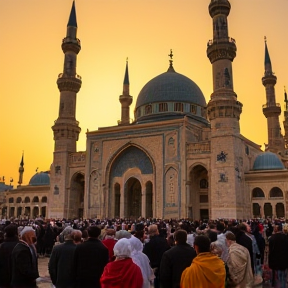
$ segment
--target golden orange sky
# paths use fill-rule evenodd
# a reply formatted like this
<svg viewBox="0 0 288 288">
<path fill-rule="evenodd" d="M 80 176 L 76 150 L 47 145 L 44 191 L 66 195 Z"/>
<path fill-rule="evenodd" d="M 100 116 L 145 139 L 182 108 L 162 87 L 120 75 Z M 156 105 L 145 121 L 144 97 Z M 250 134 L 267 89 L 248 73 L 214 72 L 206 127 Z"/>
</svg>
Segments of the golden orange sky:
<svg viewBox="0 0 288 288">
<path fill-rule="evenodd" d="M 120 118 L 120 104 L 118 99 L 122 91 L 126 57 L 129 59 L 130 94 L 134 97 L 130 112 L 131 119 L 138 94 L 143 86 L 151 79 L 167 70 L 169 63 L 168 55 L 172 47 L 174 55 L 174 67 L 176 71 L 190 78 L 199 85 L 208 103 L 212 89 L 212 67 L 206 55 L 207 40 L 212 39 L 212 21 L 208 12 L 209 0 L 75 0 L 78 28 L 78 37 L 81 41 L 82 49 L 78 55 L 77 73 L 82 76 L 82 88 L 78 94 L 76 118 L 80 123 L 82 130 L 78 144 L 78 151 L 86 151 L 86 130 L 94 131 L 99 127 L 115 125 Z M 5 176 L 7 185 L 11 176 L 15 187 L 18 181 L 18 168 L 24 151 L 24 184 L 28 184 L 37 167 L 39 172 L 49 170 L 52 162 L 54 142 L 51 127 L 58 116 L 59 92 L 56 84 L 57 76 L 63 71 L 64 55 L 61 49 L 61 43 L 66 34 L 66 28 L 73 0 L 0 0 L 0 64 L 1 126 L 0 177 Z M 228 18 L 229 36 L 236 39 L 237 55 L 233 63 L 234 88 L 239 101 L 243 103 L 243 110 L 240 121 L 241 134 L 260 145 L 267 142 L 267 123 L 262 111 L 262 105 L 266 103 L 265 90 L 261 82 L 264 71 L 264 36 L 267 36 L 268 46 L 274 72 L 278 79 L 276 87 L 276 101 L 283 107 L 283 87 L 288 84 L 288 43 L 287 26 L 288 0 L 267 1 L 261 0 L 230 0 L 232 8 Z M 279 119 L 283 128 L 283 114 Z"/>
</svg>

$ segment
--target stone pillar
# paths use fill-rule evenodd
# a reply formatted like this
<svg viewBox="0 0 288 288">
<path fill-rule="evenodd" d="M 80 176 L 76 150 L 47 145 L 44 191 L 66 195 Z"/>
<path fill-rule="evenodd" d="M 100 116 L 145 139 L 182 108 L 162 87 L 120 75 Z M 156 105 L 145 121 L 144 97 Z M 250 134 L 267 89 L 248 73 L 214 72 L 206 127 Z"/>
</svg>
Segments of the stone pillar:
<svg viewBox="0 0 288 288">
<path fill-rule="evenodd" d="M 125 189 L 124 191 L 124 186 L 120 186 L 120 217 L 123 218 L 126 216 L 124 214 L 125 210 L 124 208 L 125 204 L 125 199 L 124 195 Z"/>
<path fill-rule="evenodd" d="M 142 186 L 141 201 L 141 216 L 145 218 L 146 216 L 146 186 L 145 188 L 143 187 Z"/>
</svg>

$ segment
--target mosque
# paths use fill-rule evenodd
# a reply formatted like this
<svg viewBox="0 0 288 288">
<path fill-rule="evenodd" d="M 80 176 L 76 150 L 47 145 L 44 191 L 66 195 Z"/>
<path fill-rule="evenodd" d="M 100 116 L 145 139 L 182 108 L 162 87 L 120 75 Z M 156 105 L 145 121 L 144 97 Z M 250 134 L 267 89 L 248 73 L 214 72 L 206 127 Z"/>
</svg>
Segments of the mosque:
<svg viewBox="0 0 288 288">
<path fill-rule="evenodd" d="M 58 77 L 57 83 L 60 94 L 59 114 L 52 127 L 54 138 L 53 162 L 49 171 L 36 173 L 25 187 L 21 185 L 24 169 L 23 156 L 20 165 L 18 187 L 1 192 L 0 207 L 3 217 L 36 217 L 40 215 L 47 218 L 78 218 L 133 217 L 210 219 L 223 218 L 279 217 L 288 218 L 288 152 L 287 148 L 288 134 L 288 120 L 287 97 L 285 92 L 284 130 L 285 136 L 281 134 L 279 118 L 281 114 L 281 106 L 275 100 L 275 86 L 277 79 L 273 72 L 266 41 L 265 40 L 264 74 L 262 81 L 266 91 L 266 103 L 263 107 L 263 114 L 267 118 L 268 142 L 265 152 L 255 143 L 241 135 L 239 122 L 243 106 L 233 88 L 233 76 L 232 63 L 236 55 L 236 41 L 228 35 L 228 17 L 231 7 L 229 0 L 210 0 L 209 12 L 213 22 L 213 39 L 207 42 L 207 55 L 212 65 L 213 77 L 213 91 L 207 104 L 201 89 L 190 79 L 175 70 L 173 64 L 173 52 L 171 51 L 167 70 L 149 81 L 142 89 L 137 96 L 133 122 L 130 118 L 130 106 L 133 100 L 129 90 L 129 76 L 128 61 L 124 72 L 123 92 L 119 99 L 121 110 L 121 119 L 115 126 L 100 128 L 94 131 L 87 131 L 86 151 L 77 151 L 76 145 L 81 128 L 76 118 L 76 100 L 82 81 L 76 70 L 77 56 L 82 46 L 77 36 L 77 27 L 75 3 L 73 2 L 67 27 L 67 33 L 62 43 L 62 49 L 65 56 L 63 72 Z"/>
</svg>

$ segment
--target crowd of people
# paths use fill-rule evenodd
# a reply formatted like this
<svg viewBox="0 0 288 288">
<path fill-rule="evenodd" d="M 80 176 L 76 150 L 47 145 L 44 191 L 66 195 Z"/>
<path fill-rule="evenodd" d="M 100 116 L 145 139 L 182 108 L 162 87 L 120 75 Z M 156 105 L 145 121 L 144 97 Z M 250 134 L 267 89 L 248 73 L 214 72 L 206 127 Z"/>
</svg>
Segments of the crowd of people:
<svg viewBox="0 0 288 288">
<path fill-rule="evenodd" d="M 93 219 L 55 220 L 38 218 L 34 220 L 17 221 L 12 219 L 3 223 L 0 227 L 0 288 L 7 287 L 23 288 L 36 287 L 36 280 L 39 276 L 38 269 L 38 257 L 49 257 L 48 269 L 53 285 L 57 288 L 118 288 L 122 287 L 137 288 L 150 288 L 152 284 L 156 288 L 216 288 L 233 287 L 242 288 L 251 287 L 264 281 L 270 281 L 272 287 L 286 288 L 288 260 L 288 221 L 278 219 L 270 220 L 257 219 L 240 221 L 222 219 L 202 221 L 193 221 L 186 219 L 177 220 L 147 219 L 140 218 L 136 220 L 126 219 Z"/>
</svg>

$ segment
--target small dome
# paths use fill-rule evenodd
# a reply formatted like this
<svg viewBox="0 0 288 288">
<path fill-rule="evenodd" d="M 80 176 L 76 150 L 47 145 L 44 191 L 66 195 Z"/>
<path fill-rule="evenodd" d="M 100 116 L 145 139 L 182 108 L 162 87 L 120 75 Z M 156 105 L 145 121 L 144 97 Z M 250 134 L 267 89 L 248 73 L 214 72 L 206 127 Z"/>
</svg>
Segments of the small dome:
<svg viewBox="0 0 288 288">
<path fill-rule="evenodd" d="M 281 170 L 285 169 L 284 165 L 283 164 L 276 154 L 271 152 L 266 152 L 257 156 L 254 162 L 253 166 L 253 170 Z"/>
<path fill-rule="evenodd" d="M 36 173 L 30 180 L 29 185 L 33 186 L 37 186 L 50 185 L 50 179 L 49 172 L 39 172 L 41 173 Z"/>
</svg>

